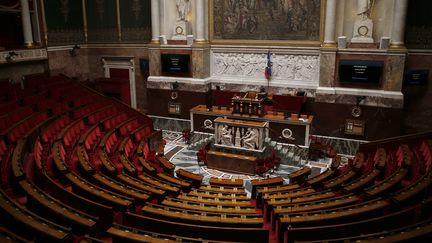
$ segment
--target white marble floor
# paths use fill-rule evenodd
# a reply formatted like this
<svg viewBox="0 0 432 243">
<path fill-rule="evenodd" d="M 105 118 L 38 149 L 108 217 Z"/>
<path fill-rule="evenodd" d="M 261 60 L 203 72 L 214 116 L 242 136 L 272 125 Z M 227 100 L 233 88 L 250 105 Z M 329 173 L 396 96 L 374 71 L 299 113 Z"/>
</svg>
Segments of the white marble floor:
<svg viewBox="0 0 432 243">
<path fill-rule="evenodd" d="M 314 175 L 320 173 L 327 169 L 331 162 L 331 160 L 313 161 L 304 161 L 297 166 L 286 164 L 281 164 L 277 170 L 269 172 L 262 176 L 257 175 L 253 176 L 240 174 L 229 173 L 209 168 L 199 165 L 196 154 L 198 150 L 193 148 L 190 144 L 186 144 L 181 133 L 177 132 L 163 130 L 163 137 L 167 143 L 165 147 L 165 154 L 172 163 L 176 166 L 176 170 L 182 168 L 191 172 L 203 175 L 204 176 L 203 183 L 207 184 L 210 177 L 215 177 L 229 179 L 243 179 L 246 190 L 250 187 L 250 180 L 254 179 L 280 176 L 285 179 L 285 183 L 289 183 L 288 175 L 304 166 L 312 167 Z M 203 134 L 194 134 L 192 138 L 192 143 L 199 144 L 200 140 L 205 139 L 212 136 Z M 293 151 L 291 155 L 293 158 L 297 155 Z"/>
</svg>

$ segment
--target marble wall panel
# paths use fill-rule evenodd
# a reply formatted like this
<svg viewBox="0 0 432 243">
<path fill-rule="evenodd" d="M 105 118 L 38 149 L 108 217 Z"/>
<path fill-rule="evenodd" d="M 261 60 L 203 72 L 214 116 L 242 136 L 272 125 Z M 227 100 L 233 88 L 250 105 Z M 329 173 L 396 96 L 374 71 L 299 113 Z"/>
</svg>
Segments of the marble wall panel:
<svg viewBox="0 0 432 243">
<path fill-rule="evenodd" d="M 417 133 L 432 130 L 432 123 L 429 121 L 432 116 L 432 85 L 429 83 L 432 79 L 432 71 L 429 71 L 429 76 L 425 85 L 404 85 L 402 90 L 405 98 L 404 115 L 404 125 L 403 129 L 405 133 Z M 432 70 L 432 55 L 429 53 L 410 53 L 407 57 L 406 70 L 412 70 L 421 69 Z"/>
<path fill-rule="evenodd" d="M 336 52 L 334 51 L 322 51 L 320 55 L 320 76 L 319 85 L 322 87 L 334 87 L 335 85 L 335 76 L 336 56 Z"/>
<path fill-rule="evenodd" d="M 156 48 L 149 47 L 149 54 L 148 52 L 149 58 L 150 76 L 160 76 L 161 74 L 161 56 L 160 49 Z"/>
<path fill-rule="evenodd" d="M 156 80 L 152 79 L 152 80 L 147 81 L 147 88 L 152 89 L 167 90 L 171 91 L 173 90 L 173 86 L 175 83 L 176 87 L 177 85 L 176 90 L 183 91 L 190 91 L 200 93 L 204 93 L 210 90 L 209 85 L 202 83 L 198 84 L 172 81 L 176 78 L 168 80 L 168 78 L 165 79 L 162 77 Z M 179 81 L 184 79 L 181 78 L 177 79 L 179 80 Z"/>
<path fill-rule="evenodd" d="M 312 139 L 316 139 L 316 140 L 321 142 L 321 143 L 332 146 L 337 152 L 339 154 L 355 156 L 355 155 L 358 151 L 360 144 L 364 143 L 367 141 L 359 140 L 343 139 L 332 137 L 328 137 L 322 136 L 312 135 Z"/>
<path fill-rule="evenodd" d="M 387 58 L 385 67 L 385 71 L 384 78 L 385 76 L 385 81 L 383 85 L 383 89 L 389 91 L 401 91 L 402 86 L 403 78 L 405 63 L 405 53 L 401 53 L 403 54 L 395 55 L 388 55 Z"/>
<path fill-rule="evenodd" d="M 364 97 L 363 101 L 361 99 L 360 105 L 364 106 L 379 107 L 393 108 L 402 109 L 403 107 L 403 98 L 394 98 L 382 97 L 377 95 L 373 96 L 369 95 Z M 316 95 L 315 101 L 318 102 L 332 103 L 336 104 L 340 104 L 357 105 L 357 98 L 364 95 L 358 95 L 336 94 L 326 94 L 320 93 Z"/>
<path fill-rule="evenodd" d="M 261 88 L 265 89 L 266 92 L 270 94 L 285 95 L 295 95 L 299 92 L 305 92 L 306 97 L 315 97 L 316 90 L 314 89 L 295 88 L 283 87 L 268 86 L 262 85 L 245 85 L 239 84 L 223 83 L 213 82 L 211 85 L 211 89 L 215 91 L 218 87 L 222 90 L 227 90 L 241 92 L 256 91 L 260 91 Z"/>
<path fill-rule="evenodd" d="M 10 79 L 13 83 L 17 83 L 21 82 L 23 76 L 33 74 L 43 73 L 47 71 L 46 68 L 47 63 L 45 59 L 44 61 L 24 62 L 20 63 L 16 63 L 4 64 L 0 65 L 0 79 Z"/>
<path fill-rule="evenodd" d="M 152 122 L 153 120 L 153 125 L 154 129 L 166 130 L 171 131 L 177 132 L 181 132 L 186 129 L 190 129 L 191 127 L 190 121 L 185 120 L 168 118 L 151 116 Z"/>
<path fill-rule="evenodd" d="M 63 74 L 70 77 L 76 78 L 79 80 L 87 80 L 90 78 L 89 75 L 88 50 L 84 48 L 79 49 L 75 50 L 75 54 L 71 54 L 69 49 L 65 50 L 51 51 L 48 52 L 49 64 L 49 68 L 52 75 Z"/>
<path fill-rule="evenodd" d="M 210 49 L 208 48 L 193 48 L 192 51 L 192 57 L 191 55 L 192 63 L 192 77 L 195 78 L 199 78 L 201 79 L 209 77 L 210 73 L 209 74 L 210 66 L 209 62 L 210 58 Z"/>
</svg>

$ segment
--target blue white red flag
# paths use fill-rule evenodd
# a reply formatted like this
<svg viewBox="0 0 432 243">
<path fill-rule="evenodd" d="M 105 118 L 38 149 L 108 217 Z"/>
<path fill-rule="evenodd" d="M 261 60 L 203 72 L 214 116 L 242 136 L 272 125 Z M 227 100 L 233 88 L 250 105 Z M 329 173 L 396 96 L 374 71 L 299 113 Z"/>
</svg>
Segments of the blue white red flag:
<svg viewBox="0 0 432 243">
<path fill-rule="evenodd" d="M 270 50 L 268 50 L 267 57 L 267 65 L 265 69 L 265 76 L 267 80 L 270 80 L 272 75 L 272 68 L 271 59 Z"/>
</svg>

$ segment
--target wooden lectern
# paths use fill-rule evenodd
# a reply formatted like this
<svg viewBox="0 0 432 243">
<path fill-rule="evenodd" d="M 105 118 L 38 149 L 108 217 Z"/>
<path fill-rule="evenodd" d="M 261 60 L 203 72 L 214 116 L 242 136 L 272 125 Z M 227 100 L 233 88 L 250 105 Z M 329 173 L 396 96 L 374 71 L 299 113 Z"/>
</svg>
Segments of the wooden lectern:
<svg viewBox="0 0 432 243">
<path fill-rule="evenodd" d="M 235 114 L 261 117 L 265 115 L 264 112 L 263 100 L 261 97 L 259 100 L 257 92 L 251 91 L 252 92 L 247 92 L 243 97 L 237 96 L 233 97 L 232 100 L 232 105 L 233 109 L 232 113 Z"/>
</svg>

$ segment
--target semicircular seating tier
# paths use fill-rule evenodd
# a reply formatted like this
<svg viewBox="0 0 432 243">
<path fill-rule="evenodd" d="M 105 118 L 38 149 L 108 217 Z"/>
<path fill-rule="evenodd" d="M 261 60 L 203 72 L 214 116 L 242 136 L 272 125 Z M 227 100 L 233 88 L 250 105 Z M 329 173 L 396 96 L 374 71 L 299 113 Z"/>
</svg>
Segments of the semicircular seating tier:
<svg viewBox="0 0 432 243">
<path fill-rule="evenodd" d="M 213 179 L 211 185 L 203 185 L 201 176 L 175 167 L 162 155 L 157 155 L 148 142 L 156 133 L 149 117 L 114 99 L 106 97 L 85 86 L 62 75 L 50 77 L 42 75 L 25 80 L 24 86 L 1 82 L 0 125 L 0 167 L 1 179 L 0 202 L 0 241 L 35 242 L 276 242 L 306 241 L 310 242 L 367 241 L 423 240 L 430 238 L 432 231 L 432 197 L 430 188 L 432 173 L 432 134 L 428 133 L 368 143 L 361 146 L 355 158 L 340 166 L 340 158 L 336 156 L 329 170 L 311 178 L 305 167 L 290 176 L 297 179 L 288 185 L 279 177 L 252 181 L 252 198 L 246 193 L 242 181 L 234 180 Z"/>
</svg>

